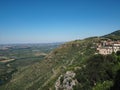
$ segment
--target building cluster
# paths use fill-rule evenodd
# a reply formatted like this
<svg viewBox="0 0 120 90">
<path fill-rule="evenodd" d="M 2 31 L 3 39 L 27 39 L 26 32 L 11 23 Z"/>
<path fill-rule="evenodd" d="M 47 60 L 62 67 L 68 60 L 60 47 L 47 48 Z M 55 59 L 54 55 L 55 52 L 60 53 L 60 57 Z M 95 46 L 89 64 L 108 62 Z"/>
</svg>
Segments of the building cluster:
<svg viewBox="0 0 120 90">
<path fill-rule="evenodd" d="M 99 41 L 101 42 L 97 44 L 97 49 L 99 53 L 100 54 L 107 55 L 108 54 L 112 54 L 113 52 L 116 53 L 118 51 L 120 51 L 120 41 L 118 40 L 119 41 L 106 40 L 101 40 L 103 41 Z"/>
</svg>

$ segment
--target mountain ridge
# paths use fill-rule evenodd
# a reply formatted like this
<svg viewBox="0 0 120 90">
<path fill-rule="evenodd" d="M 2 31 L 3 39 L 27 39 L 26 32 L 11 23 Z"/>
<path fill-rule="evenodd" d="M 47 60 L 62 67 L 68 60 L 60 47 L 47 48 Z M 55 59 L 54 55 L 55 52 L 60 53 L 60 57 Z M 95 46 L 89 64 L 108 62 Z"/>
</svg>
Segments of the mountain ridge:
<svg viewBox="0 0 120 90">
<path fill-rule="evenodd" d="M 113 40 L 118 40 L 119 39 L 120 41 L 120 30 L 117 30 L 109 34 L 103 36 L 101 37 L 109 38 Z"/>
</svg>

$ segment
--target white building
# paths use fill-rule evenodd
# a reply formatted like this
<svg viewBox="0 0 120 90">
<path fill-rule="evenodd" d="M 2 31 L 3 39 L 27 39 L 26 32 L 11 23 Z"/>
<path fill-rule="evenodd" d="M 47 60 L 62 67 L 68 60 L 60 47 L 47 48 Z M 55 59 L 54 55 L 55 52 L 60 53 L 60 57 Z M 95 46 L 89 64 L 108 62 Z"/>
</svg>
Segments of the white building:
<svg viewBox="0 0 120 90">
<path fill-rule="evenodd" d="M 108 54 L 112 54 L 113 52 L 117 53 L 115 52 L 120 51 L 120 44 L 114 44 L 111 46 L 106 46 L 97 48 L 97 49 L 99 52 L 99 54 L 107 55 Z"/>
</svg>

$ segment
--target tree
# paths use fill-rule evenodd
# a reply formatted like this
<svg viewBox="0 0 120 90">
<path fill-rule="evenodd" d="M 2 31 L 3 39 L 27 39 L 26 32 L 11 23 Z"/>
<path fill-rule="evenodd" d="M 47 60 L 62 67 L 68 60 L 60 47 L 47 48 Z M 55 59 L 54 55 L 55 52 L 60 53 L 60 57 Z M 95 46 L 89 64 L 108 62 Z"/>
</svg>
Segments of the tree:
<svg viewBox="0 0 120 90">
<path fill-rule="evenodd" d="M 120 56 L 120 51 L 117 51 L 116 54 L 118 56 Z"/>
<path fill-rule="evenodd" d="M 113 90 L 120 90 L 120 70 L 118 70 L 117 74 L 114 80 L 114 84 L 112 88 L 110 89 Z"/>
</svg>

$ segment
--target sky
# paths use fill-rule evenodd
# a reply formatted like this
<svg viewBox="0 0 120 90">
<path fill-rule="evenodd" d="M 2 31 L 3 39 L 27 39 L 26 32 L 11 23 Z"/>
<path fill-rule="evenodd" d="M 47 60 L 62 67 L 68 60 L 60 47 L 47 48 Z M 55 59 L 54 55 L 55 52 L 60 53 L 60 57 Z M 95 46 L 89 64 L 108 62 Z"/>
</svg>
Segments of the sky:
<svg viewBox="0 0 120 90">
<path fill-rule="evenodd" d="M 45 43 L 62 42 L 85 38 L 93 36 L 99 36 L 107 34 L 112 32 L 116 30 L 120 30 L 120 0 L 0 0 L 0 44 L 17 43 Z"/>
</svg>

